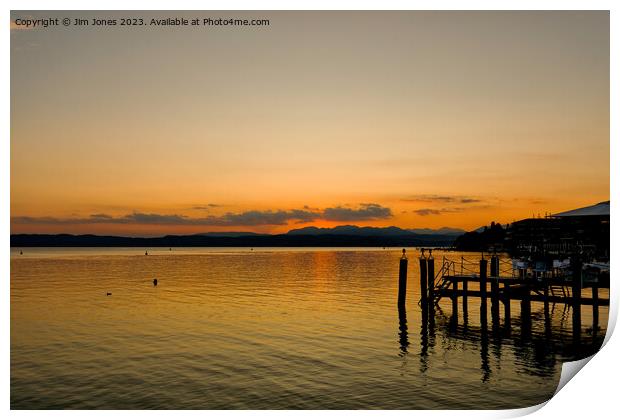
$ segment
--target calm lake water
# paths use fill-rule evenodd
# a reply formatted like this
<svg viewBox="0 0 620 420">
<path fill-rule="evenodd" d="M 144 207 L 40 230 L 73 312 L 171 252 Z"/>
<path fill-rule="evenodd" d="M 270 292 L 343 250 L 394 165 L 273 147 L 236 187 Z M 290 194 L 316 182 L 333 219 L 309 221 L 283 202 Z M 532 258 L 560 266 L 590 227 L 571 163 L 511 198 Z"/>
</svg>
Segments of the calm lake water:
<svg viewBox="0 0 620 420">
<path fill-rule="evenodd" d="M 562 362 L 593 353 L 602 344 L 607 323 L 607 307 L 600 307 L 601 332 L 593 333 L 591 307 L 582 307 L 582 343 L 575 347 L 572 340 L 571 310 L 563 305 L 552 305 L 546 322 L 542 304 L 532 303 L 531 332 L 521 332 L 519 302 L 512 304 L 512 329 L 494 333 L 489 325 L 487 335 L 480 330 L 479 299 L 470 299 L 467 326 L 460 312 L 458 325 L 450 324 L 451 300 L 443 299 L 430 328 L 421 325 L 417 251 L 410 249 L 407 313 L 399 315 L 396 303 L 400 249 L 316 249 L 220 248 L 150 249 L 147 257 L 141 248 L 88 248 L 76 249 L 24 248 L 11 250 L 11 409 L 338 409 L 517 408 L 536 404 L 551 398 L 559 380 Z M 449 258 L 479 260 L 480 254 L 446 253 Z M 436 251 L 435 258 L 439 262 L 444 254 Z"/>
</svg>

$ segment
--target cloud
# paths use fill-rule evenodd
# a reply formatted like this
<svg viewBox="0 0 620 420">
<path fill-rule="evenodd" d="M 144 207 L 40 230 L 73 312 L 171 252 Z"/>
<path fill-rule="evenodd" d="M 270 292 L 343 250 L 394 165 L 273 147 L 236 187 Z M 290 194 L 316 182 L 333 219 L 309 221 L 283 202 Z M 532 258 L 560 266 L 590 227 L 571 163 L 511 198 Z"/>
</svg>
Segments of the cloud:
<svg viewBox="0 0 620 420">
<path fill-rule="evenodd" d="M 223 205 L 211 203 L 207 203 L 209 204 L 200 205 L 196 205 L 190 208 L 193 210 L 210 210 L 213 208 L 221 207 Z"/>
<path fill-rule="evenodd" d="M 478 198 L 466 196 L 437 195 L 427 194 L 418 194 L 403 199 L 402 201 L 411 202 L 439 203 L 457 203 L 466 204 L 479 203 L 483 201 Z"/>
<path fill-rule="evenodd" d="M 459 207 L 453 207 L 451 208 L 443 208 L 439 209 L 425 208 L 414 210 L 412 211 L 415 213 L 419 215 L 419 216 L 440 215 L 444 213 L 453 213 L 465 211 L 465 208 Z"/>
<path fill-rule="evenodd" d="M 89 217 L 93 219 L 109 220 L 113 218 L 114 217 L 106 214 L 94 214 Z"/>
<path fill-rule="evenodd" d="M 439 210 L 435 209 L 424 208 L 422 209 L 413 210 L 415 211 L 413 212 L 421 216 L 436 215 L 442 214 L 441 213 Z"/>
<path fill-rule="evenodd" d="M 141 213 L 135 212 L 127 215 L 116 217 L 105 214 L 93 214 L 86 218 L 57 218 L 48 216 L 40 217 L 19 216 L 11 218 L 12 223 L 25 224 L 48 224 L 52 225 L 75 224 L 99 224 L 103 223 L 108 224 L 191 224 L 191 219 L 181 215 L 164 215 L 148 213 Z"/>
<path fill-rule="evenodd" d="M 323 215 L 322 219 L 332 221 L 361 221 L 387 219 L 393 216 L 391 209 L 375 203 L 362 203 L 359 208 L 355 209 L 340 206 L 331 208 L 327 208 L 323 210 Z"/>
<path fill-rule="evenodd" d="M 205 225 L 218 226 L 248 226 L 271 225 L 286 225 L 289 221 L 306 222 L 312 221 L 321 217 L 320 213 L 304 210 L 293 210 L 261 211 L 253 210 L 240 213 L 232 213 L 230 212 L 220 216 L 211 216 L 201 219 Z"/>
<path fill-rule="evenodd" d="M 204 217 L 190 217 L 178 214 L 164 214 L 135 212 L 121 216 L 113 216 L 101 213 L 91 215 L 83 218 L 75 217 L 69 218 L 17 216 L 11 218 L 12 223 L 19 224 L 67 225 L 84 224 L 131 224 L 164 225 L 215 226 L 250 226 L 273 225 L 285 225 L 290 222 L 297 223 L 305 223 L 318 220 L 339 221 L 360 221 L 386 219 L 392 217 L 392 210 L 375 203 L 363 203 L 357 208 L 339 206 L 322 209 L 315 209 L 305 206 L 301 209 L 279 210 L 253 210 L 236 213 L 228 212 L 221 215 L 211 215 Z"/>
</svg>

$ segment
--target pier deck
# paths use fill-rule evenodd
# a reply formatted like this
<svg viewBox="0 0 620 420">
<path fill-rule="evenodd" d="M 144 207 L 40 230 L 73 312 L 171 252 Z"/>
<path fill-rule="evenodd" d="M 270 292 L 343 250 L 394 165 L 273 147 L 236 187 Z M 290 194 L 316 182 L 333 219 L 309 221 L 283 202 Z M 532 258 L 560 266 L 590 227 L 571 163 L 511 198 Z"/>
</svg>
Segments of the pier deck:
<svg viewBox="0 0 620 420">
<path fill-rule="evenodd" d="M 443 256 L 439 269 L 435 275 L 435 261 L 431 254 L 426 256 L 423 249 L 420 258 L 420 286 L 421 298 L 419 302 L 424 314 L 433 313 L 433 309 L 444 298 L 450 298 L 452 305 L 452 315 L 454 322 L 458 322 L 458 305 L 461 298 L 464 319 L 467 319 L 469 299 L 476 298 L 480 303 L 480 322 L 484 327 L 487 322 L 487 303 L 490 299 L 490 312 L 494 328 L 498 325 L 500 318 L 500 303 L 504 308 L 504 324 L 511 325 L 511 301 L 520 301 L 521 314 L 520 319 L 526 321 L 531 317 L 531 302 L 543 302 L 546 315 L 550 304 L 565 304 L 571 308 L 572 316 L 573 338 L 579 342 L 581 334 L 581 306 L 588 306 L 592 307 L 592 331 L 598 331 L 599 307 L 609 305 L 611 299 L 599 297 L 599 289 L 609 289 L 609 275 L 599 271 L 584 276 L 582 261 L 578 255 L 571 257 L 569 266 L 558 269 L 554 268 L 545 270 L 538 267 L 522 267 L 516 261 L 517 270 L 510 260 L 502 260 L 496 254 L 490 257 L 490 269 L 487 273 L 489 262 L 483 255 L 480 261 L 467 261 L 462 256 L 461 261 L 452 261 Z M 404 308 L 407 278 L 407 258 L 404 251 L 400 263 L 398 309 Z M 591 289 L 590 296 L 582 297 L 583 289 Z"/>
</svg>

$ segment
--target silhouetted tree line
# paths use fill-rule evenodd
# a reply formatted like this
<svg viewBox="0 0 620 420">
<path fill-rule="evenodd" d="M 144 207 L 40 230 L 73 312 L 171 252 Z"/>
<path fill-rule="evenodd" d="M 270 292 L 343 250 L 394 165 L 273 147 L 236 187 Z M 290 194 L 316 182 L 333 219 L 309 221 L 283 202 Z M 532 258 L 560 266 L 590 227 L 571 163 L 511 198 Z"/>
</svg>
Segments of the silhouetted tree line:
<svg viewBox="0 0 620 420">
<path fill-rule="evenodd" d="M 491 222 L 491 225 L 475 231 L 467 232 L 457 238 L 456 239 L 454 245 L 457 250 L 468 251 L 482 251 L 492 249 L 499 250 L 503 250 L 507 249 L 507 236 L 508 224 L 505 229 L 500 223 Z"/>
</svg>

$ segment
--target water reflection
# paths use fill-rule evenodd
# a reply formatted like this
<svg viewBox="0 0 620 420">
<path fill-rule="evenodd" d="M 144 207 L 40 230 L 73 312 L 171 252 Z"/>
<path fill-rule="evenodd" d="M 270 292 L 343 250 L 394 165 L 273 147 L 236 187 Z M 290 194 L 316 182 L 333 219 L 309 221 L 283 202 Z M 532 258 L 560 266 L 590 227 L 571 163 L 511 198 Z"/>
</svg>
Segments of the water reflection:
<svg viewBox="0 0 620 420">
<path fill-rule="evenodd" d="M 420 371 L 423 373 L 428 370 L 428 357 L 429 335 L 429 326 L 428 305 L 422 305 L 422 311 L 420 331 Z"/>
<path fill-rule="evenodd" d="M 488 382 L 491 374 L 491 370 L 489 361 L 488 340 L 488 334 L 485 326 L 481 330 L 480 338 L 481 340 L 480 350 L 481 366 L 482 378 L 481 380 L 483 383 Z"/>
<path fill-rule="evenodd" d="M 405 356 L 408 352 L 408 348 L 410 343 L 408 337 L 407 321 L 406 310 L 404 306 L 399 306 L 398 310 L 399 312 L 399 332 L 400 356 Z"/>
<path fill-rule="evenodd" d="M 433 363 L 433 358 L 440 356 L 429 351 L 434 345 L 436 337 L 444 342 L 442 346 L 448 349 L 460 348 L 464 344 L 471 344 L 479 348 L 480 383 L 487 383 L 493 379 L 495 367 L 499 371 L 505 358 L 507 364 L 517 362 L 518 370 L 523 374 L 545 377 L 553 376 L 561 362 L 583 358 L 595 353 L 601 347 L 602 337 L 598 337 L 593 327 L 590 331 L 590 340 L 583 340 L 583 334 L 575 336 L 573 327 L 565 325 L 573 316 L 571 308 L 563 304 L 561 309 L 554 304 L 546 304 L 533 313 L 527 303 L 523 307 L 523 312 L 516 318 L 513 326 L 510 317 L 505 318 L 503 324 L 494 315 L 489 329 L 486 307 L 482 305 L 480 314 L 480 325 L 472 325 L 465 322 L 467 318 L 463 313 L 463 324 L 458 324 L 458 316 L 453 313 L 446 315 L 439 306 L 430 309 L 425 305 L 420 306 L 420 335 L 419 370 L 423 373 L 429 372 Z M 408 339 L 406 314 L 404 309 L 399 309 L 399 333 L 401 354 L 410 352 L 412 345 Z M 552 325 L 554 320 L 560 319 L 559 325 Z M 447 352 L 440 357 L 447 357 Z M 508 352 L 508 357 L 502 353 Z"/>
<path fill-rule="evenodd" d="M 422 310 L 415 304 L 420 298 L 420 282 L 409 282 L 407 311 L 395 313 L 399 251 L 343 250 L 191 250 L 187 251 L 149 250 L 149 258 L 134 250 L 97 250 L 31 250 L 11 259 L 11 408 L 195 408 L 199 409 L 250 408 L 418 409 L 431 408 L 512 408 L 541 403 L 555 392 L 562 362 L 597 348 L 604 332 L 595 341 L 586 328 L 578 347 L 571 344 L 572 312 L 562 305 L 549 307 L 550 324 L 546 323 L 541 303 L 532 302 L 531 336 L 522 333 L 517 301 L 511 328 L 495 334 L 479 323 L 479 299 L 470 297 L 468 319 L 463 312 L 450 324 L 450 302 Z M 591 311 L 583 307 L 584 325 L 591 326 Z M 410 264 L 410 278 L 419 278 L 418 265 Z M 602 308 L 601 323 L 607 322 L 607 308 Z M 159 278 L 158 288 L 152 286 L 152 278 Z"/>
</svg>

